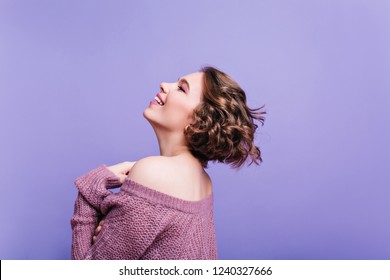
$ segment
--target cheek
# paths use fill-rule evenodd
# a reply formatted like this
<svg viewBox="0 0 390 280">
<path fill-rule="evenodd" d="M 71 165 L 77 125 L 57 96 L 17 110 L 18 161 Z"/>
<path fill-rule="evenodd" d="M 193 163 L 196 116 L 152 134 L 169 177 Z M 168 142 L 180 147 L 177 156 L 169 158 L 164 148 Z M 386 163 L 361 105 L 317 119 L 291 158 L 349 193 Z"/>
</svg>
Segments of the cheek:
<svg viewBox="0 0 390 280">
<path fill-rule="evenodd" d="M 169 103 L 167 103 L 165 108 L 162 108 L 166 111 L 172 114 L 174 114 L 183 119 L 191 118 L 192 114 L 193 114 L 194 108 L 191 103 L 176 99 L 171 99 Z"/>
<path fill-rule="evenodd" d="M 182 129 L 187 125 L 191 123 L 193 113 L 194 109 L 192 105 L 178 102 L 170 102 L 172 103 L 166 104 L 166 107 L 162 108 L 163 110 L 162 114 L 163 122 L 165 122 L 167 126 L 174 127 L 178 129 Z"/>
</svg>

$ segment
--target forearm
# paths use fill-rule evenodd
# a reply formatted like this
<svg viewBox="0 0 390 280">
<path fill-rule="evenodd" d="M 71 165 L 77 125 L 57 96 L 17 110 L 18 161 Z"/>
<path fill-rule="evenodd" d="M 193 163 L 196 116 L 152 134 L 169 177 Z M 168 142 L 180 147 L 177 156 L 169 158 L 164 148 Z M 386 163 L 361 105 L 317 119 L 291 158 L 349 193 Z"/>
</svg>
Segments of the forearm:
<svg viewBox="0 0 390 280">
<path fill-rule="evenodd" d="M 72 235 L 72 259 L 84 259 L 87 251 L 92 245 L 92 239 L 94 231 L 100 219 L 100 215 L 98 211 L 89 204 L 82 195 L 80 192 L 75 203 L 74 211 L 73 215 L 71 219 Z"/>
<path fill-rule="evenodd" d="M 100 206 L 103 200 L 112 193 L 106 189 L 111 188 L 121 185 L 118 178 L 103 165 L 96 168 L 84 175 L 76 179 L 75 184 L 79 192 L 75 204 L 73 215 L 71 219 L 72 233 L 72 259 L 85 259 L 88 250 L 92 245 L 92 239 L 94 231 L 102 217 Z"/>
</svg>

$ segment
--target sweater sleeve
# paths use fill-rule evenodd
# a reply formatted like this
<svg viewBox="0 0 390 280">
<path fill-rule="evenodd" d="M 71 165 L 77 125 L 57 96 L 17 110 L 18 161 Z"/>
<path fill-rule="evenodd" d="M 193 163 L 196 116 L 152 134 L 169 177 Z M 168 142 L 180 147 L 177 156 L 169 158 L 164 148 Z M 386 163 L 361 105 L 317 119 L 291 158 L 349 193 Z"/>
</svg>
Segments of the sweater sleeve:
<svg viewBox="0 0 390 280">
<path fill-rule="evenodd" d="M 160 233 L 164 231 L 167 223 L 173 216 L 170 210 L 160 206 L 151 204 L 143 199 L 120 192 L 111 196 L 104 201 L 102 208 L 110 209 L 106 216 L 104 225 L 95 242 L 90 248 L 83 259 L 106 260 L 116 260 L 125 259 L 130 260 L 143 259 L 147 250 L 155 240 L 159 238 Z"/>
<path fill-rule="evenodd" d="M 71 219 L 72 233 L 72 259 L 83 259 L 85 256 L 87 251 L 92 245 L 92 238 L 95 230 L 102 216 L 100 206 L 103 200 L 112 193 L 106 189 L 120 186 L 119 178 L 113 173 L 107 169 L 106 165 L 101 165 L 101 166 L 76 179 L 75 184 L 79 191 L 75 204 L 73 215 Z"/>
</svg>

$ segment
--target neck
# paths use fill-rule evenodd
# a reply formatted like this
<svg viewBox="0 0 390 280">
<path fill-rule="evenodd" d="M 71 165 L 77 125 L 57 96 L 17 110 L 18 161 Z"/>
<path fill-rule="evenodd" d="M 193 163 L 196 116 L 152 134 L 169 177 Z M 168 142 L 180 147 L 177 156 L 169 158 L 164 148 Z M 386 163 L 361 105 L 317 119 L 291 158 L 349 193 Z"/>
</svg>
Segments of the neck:
<svg viewBox="0 0 390 280">
<path fill-rule="evenodd" d="M 166 131 L 158 128 L 154 128 L 158 140 L 160 152 L 160 156 L 165 156 L 169 157 L 181 155 L 192 155 L 186 143 L 185 138 L 183 132 L 171 131 Z"/>
</svg>

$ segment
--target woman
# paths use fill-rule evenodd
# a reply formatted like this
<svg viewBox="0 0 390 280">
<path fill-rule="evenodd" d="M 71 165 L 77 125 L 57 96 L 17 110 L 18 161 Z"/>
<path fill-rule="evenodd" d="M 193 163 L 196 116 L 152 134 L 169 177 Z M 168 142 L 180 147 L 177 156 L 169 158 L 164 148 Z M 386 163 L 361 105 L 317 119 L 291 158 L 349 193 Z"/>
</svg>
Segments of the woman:
<svg viewBox="0 0 390 280">
<path fill-rule="evenodd" d="M 125 162 L 109 167 L 102 165 L 77 179 L 75 183 L 79 191 L 71 221 L 72 229 L 72 259 L 217 259 L 217 252 L 213 216 L 213 204 L 212 183 L 205 170 L 209 161 L 227 163 L 237 168 L 247 161 L 258 163 L 262 161 L 259 148 L 253 144 L 254 134 L 257 128 L 254 119 L 264 123 L 262 107 L 253 111 L 247 107 L 245 93 L 234 80 L 224 73 L 214 67 L 204 67 L 201 71 L 190 74 L 173 83 L 161 83 L 159 92 L 144 112 L 144 116 L 153 127 L 159 143 L 160 155 L 144 158 L 136 162 Z M 118 193 L 112 193 L 109 188 L 122 187 Z"/>
</svg>

